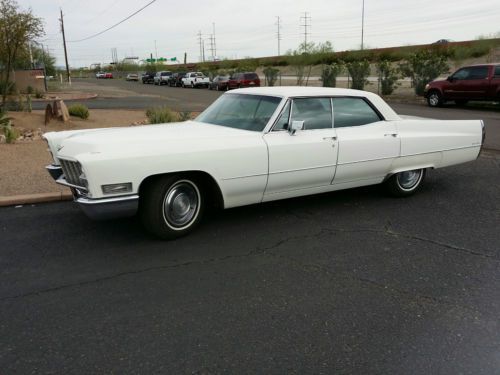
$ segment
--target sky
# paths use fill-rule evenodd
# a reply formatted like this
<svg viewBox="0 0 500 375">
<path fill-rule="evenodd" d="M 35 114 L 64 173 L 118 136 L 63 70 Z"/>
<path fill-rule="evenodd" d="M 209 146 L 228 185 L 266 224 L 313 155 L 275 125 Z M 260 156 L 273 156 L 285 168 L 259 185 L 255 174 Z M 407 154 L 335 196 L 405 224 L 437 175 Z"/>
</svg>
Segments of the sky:
<svg viewBox="0 0 500 375">
<path fill-rule="evenodd" d="M 112 49 L 116 48 L 118 60 L 134 55 L 143 60 L 151 55 L 168 58 L 176 57 L 181 61 L 186 52 L 188 62 L 200 61 L 199 31 L 204 39 L 206 59 L 212 56 L 210 38 L 215 24 L 216 55 L 219 59 L 271 56 L 278 56 L 277 17 L 281 20 L 281 55 L 290 49 L 296 49 L 304 39 L 304 16 L 307 11 L 307 39 L 315 43 L 330 41 L 336 51 L 359 49 L 361 44 L 362 14 L 362 0 L 254 0 L 250 1 L 230 0 L 192 0 L 188 2 L 165 0 L 158 0 L 138 14 L 115 28 L 96 37 L 82 42 L 74 42 L 106 29 L 130 15 L 152 0 L 17 0 L 22 9 L 31 8 L 34 14 L 44 20 L 46 35 L 38 39 L 57 60 L 57 65 L 64 65 L 64 54 L 59 22 L 61 8 L 63 12 L 70 67 L 83 67 L 95 63 L 108 63 L 112 61 Z M 478 2 L 466 0 L 364 0 L 364 48 L 370 48 L 432 43 L 440 39 L 457 41 L 474 39 L 480 35 L 494 34 L 500 31 L 500 8 L 498 0 L 483 0 Z"/>
</svg>

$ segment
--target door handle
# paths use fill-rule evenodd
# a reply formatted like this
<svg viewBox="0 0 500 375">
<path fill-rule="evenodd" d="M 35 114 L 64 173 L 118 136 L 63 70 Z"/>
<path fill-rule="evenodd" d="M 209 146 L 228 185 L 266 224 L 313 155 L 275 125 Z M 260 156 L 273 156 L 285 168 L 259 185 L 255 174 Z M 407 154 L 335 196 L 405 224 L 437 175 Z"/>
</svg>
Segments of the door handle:
<svg viewBox="0 0 500 375">
<path fill-rule="evenodd" d="M 337 140 L 337 137 L 336 136 L 333 136 L 329 137 L 323 137 L 323 140 L 333 140 L 333 141 Z"/>
<path fill-rule="evenodd" d="M 391 136 L 393 137 L 397 137 L 397 133 L 388 133 L 383 135 L 386 137 Z"/>
</svg>

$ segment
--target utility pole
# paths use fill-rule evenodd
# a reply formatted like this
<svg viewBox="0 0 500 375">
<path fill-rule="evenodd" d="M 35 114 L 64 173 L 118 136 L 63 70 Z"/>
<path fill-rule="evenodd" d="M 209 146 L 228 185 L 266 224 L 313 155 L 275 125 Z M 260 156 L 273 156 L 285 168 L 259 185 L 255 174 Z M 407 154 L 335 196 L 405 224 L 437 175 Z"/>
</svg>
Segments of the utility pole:
<svg viewBox="0 0 500 375">
<path fill-rule="evenodd" d="M 209 50 L 211 51 L 212 61 L 215 61 L 214 46 L 214 39 L 213 35 L 214 34 L 210 35 L 209 40 L 210 38 L 210 46 Z"/>
<path fill-rule="evenodd" d="M 364 46 L 364 4 L 365 2 L 366 1 L 362 0 L 362 22 L 361 45 L 361 50 L 363 50 Z"/>
<path fill-rule="evenodd" d="M 60 15 L 61 29 L 63 38 L 63 42 L 65 59 L 66 68 L 67 76 L 67 81 L 71 84 L 70 72 L 69 67 L 67 54 L 67 50 L 65 37 L 65 33 L 63 16 L 62 7 L 60 10 Z"/>
<path fill-rule="evenodd" d="M 215 26 L 215 22 L 213 22 L 213 42 L 214 56 L 214 61 L 216 56 L 217 58 L 216 42 Z"/>
<path fill-rule="evenodd" d="M 304 52 L 307 52 L 307 41 L 309 33 L 307 28 L 311 26 L 310 20 L 311 22 L 311 18 L 312 17 L 308 16 L 308 12 L 304 12 L 304 16 L 301 17 L 301 21 L 303 22 L 300 26 L 304 27 Z"/>
<path fill-rule="evenodd" d="M 156 40 L 154 40 L 155 50 L 155 61 L 156 59 L 155 63 L 159 62 L 158 61 L 157 45 Z"/>
<path fill-rule="evenodd" d="M 277 20 L 276 24 L 277 26 L 277 33 L 278 51 L 278 56 L 280 56 L 280 43 L 282 39 L 281 36 L 281 30 L 282 26 L 281 25 L 281 21 L 280 16 L 276 16 Z"/>
<path fill-rule="evenodd" d="M 201 29 L 198 34 L 198 39 L 200 51 L 200 62 L 203 61 L 203 41 L 201 31 Z"/>
</svg>

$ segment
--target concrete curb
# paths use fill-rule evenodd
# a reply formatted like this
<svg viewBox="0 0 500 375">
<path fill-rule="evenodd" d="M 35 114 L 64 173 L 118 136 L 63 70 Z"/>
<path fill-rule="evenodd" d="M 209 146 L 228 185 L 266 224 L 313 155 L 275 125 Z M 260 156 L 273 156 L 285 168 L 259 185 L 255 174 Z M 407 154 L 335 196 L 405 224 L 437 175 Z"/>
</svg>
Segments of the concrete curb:
<svg viewBox="0 0 500 375">
<path fill-rule="evenodd" d="M 28 204 L 42 203 L 58 201 L 65 201 L 74 199 L 71 192 L 54 192 L 50 193 L 44 193 L 32 194 L 20 195 L 12 196 L 0 197 L 0 207 L 13 206 Z"/>
<path fill-rule="evenodd" d="M 49 103 L 55 101 L 53 100 L 57 100 L 61 99 L 64 101 L 78 101 L 89 100 L 94 99 L 98 97 L 98 94 L 91 94 L 79 96 L 66 98 L 57 97 L 57 94 L 52 97 L 52 98 L 32 99 L 32 102 L 36 102 L 41 103 L 45 102 Z"/>
</svg>

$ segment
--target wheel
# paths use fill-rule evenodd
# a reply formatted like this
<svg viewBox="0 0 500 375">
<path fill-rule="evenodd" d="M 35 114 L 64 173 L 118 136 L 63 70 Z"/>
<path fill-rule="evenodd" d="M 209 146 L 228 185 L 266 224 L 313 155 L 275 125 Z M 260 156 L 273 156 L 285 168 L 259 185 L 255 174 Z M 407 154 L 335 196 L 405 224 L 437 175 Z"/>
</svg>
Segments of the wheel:
<svg viewBox="0 0 500 375">
<path fill-rule="evenodd" d="M 216 91 L 220 91 L 219 85 L 217 83 L 216 87 Z"/>
<path fill-rule="evenodd" d="M 154 180 L 147 186 L 141 194 L 140 209 L 140 218 L 146 230 L 163 239 L 174 239 L 188 234 L 199 224 L 204 210 L 205 203 L 200 183 L 194 179 L 177 175 L 167 175 Z"/>
<path fill-rule="evenodd" d="M 193 82 L 191 82 L 191 88 L 195 88 L 195 86 Z"/>
<path fill-rule="evenodd" d="M 442 105 L 442 98 L 441 94 L 437 91 L 432 91 L 428 94 L 427 101 L 429 106 L 432 107 L 438 107 Z"/>
<path fill-rule="evenodd" d="M 455 104 L 458 106 L 465 106 L 468 102 L 468 100 L 464 99 L 460 99 L 462 100 L 455 100 Z"/>
<path fill-rule="evenodd" d="M 182 88 L 186 88 L 185 84 L 183 82 L 182 84 Z"/>
<path fill-rule="evenodd" d="M 389 193 L 394 196 L 398 197 L 402 197 L 409 196 L 415 193 L 421 186 L 425 178 L 426 173 L 426 169 L 416 169 L 418 170 L 413 170 L 397 173 L 392 176 L 385 182 L 385 186 Z"/>
</svg>

